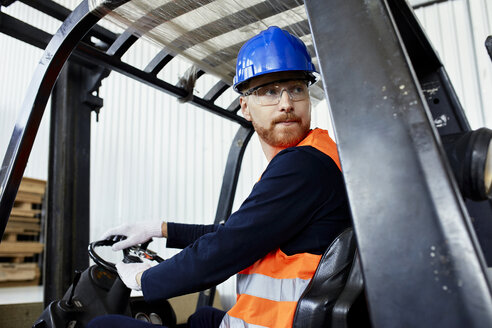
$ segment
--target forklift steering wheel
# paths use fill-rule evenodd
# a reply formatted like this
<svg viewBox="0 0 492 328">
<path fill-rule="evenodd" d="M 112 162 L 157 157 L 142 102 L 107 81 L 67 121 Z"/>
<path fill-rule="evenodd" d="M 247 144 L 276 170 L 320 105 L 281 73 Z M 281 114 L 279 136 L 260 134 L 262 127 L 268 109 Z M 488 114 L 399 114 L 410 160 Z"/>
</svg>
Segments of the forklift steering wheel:
<svg viewBox="0 0 492 328">
<path fill-rule="evenodd" d="M 150 240 L 145 243 L 137 245 L 124 249 L 123 250 L 123 263 L 138 263 L 143 262 L 143 259 L 151 260 L 155 261 L 159 263 L 165 261 L 160 257 L 153 251 L 146 248 L 152 240 Z M 107 239 L 96 241 L 89 244 L 88 251 L 89 255 L 96 264 L 100 266 L 113 273 L 117 274 L 117 270 L 115 264 L 106 260 L 101 257 L 95 252 L 95 248 L 105 246 L 111 246 L 117 242 L 122 240 L 126 238 L 125 236 L 113 236 Z"/>
</svg>

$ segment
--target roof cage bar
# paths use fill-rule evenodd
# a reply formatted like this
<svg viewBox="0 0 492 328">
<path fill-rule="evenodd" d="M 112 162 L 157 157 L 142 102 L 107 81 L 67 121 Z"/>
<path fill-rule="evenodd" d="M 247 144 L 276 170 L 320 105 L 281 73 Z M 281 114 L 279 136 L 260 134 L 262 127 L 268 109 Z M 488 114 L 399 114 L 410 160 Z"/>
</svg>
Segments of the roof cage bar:
<svg viewBox="0 0 492 328">
<path fill-rule="evenodd" d="M 212 2 L 214 0 L 194 1 L 188 0 L 186 4 L 181 3 L 169 2 L 153 9 L 138 19 L 131 27 L 127 28 L 123 34 L 113 43 L 107 53 L 115 56 L 121 58 L 126 51 L 137 41 L 140 36 L 144 35 L 156 27 L 162 24 L 199 7 L 205 4 Z M 166 20 L 164 21 L 155 18 L 160 17 Z"/>
<path fill-rule="evenodd" d="M 63 21 L 70 15 L 71 11 L 63 6 L 53 1 L 41 0 L 16 0 L 23 3 L 44 13 L 58 20 Z"/>
<path fill-rule="evenodd" d="M 0 11 L 0 32 L 44 50 L 54 35 L 52 35 L 40 29 L 11 16 Z M 106 37 L 102 34 L 96 33 L 93 36 L 109 44 L 113 43 L 116 39 L 118 35 L 103 29 L 101 30 L 105 31 L 115 37 Z M 86 62 L 90 64 L 90 60 Z M 92 29 L 89 33 L 93 32 Z M 39 9 L 34 7 L 32 8 Z M 80 42 L 84 42 L 84 40 Z M 18 0 L 23 1 L 25 0 Z"/>
<path fill-rule="evenodd" d="M 49 0 L 17 0 L 54 18 L 63 22 L 71 13 L 70 9 L 67 8 L 53 1 Z M 112 44 L 118 35 L 100 26 L 95 25 L 89 33 L 100 40 L 108 44 Z"/>
<path fill-rule="evenodd" d="M 117 58 L 121 58 L 132 45 L 138 40 L 140 36 L 144 35 L 156 27 L 164 23 L 203 5 L 209 3 L 214 0 L 194 1 L 189 0 L 184 4 L 182 1 L 179 5 L 174 2 L 169 2 L 153 9 L 141 17 L 130 27 L 125 30 L 110 47 L 107 52 L 108 55 L 114 56 Z M 164 54 L 159 53 L 156 57 L 160 58 L 158 62 L 154 62 L 155 57 L 151 62 L 152 66 L 148 67 L 154 67 L 150 70 L 145 69 L 145 72 L 154 71 L 158 66 L 160 70 L 156 70 L 155 75 L 171 60 L 175 57 L 173 56 L 164 56 Z M 163 22 L 155 17 L 160 17 L 166 20 Z"/>
<path fill-rule="evenodd" d="M 107 54 L 116 58 L 121 58 L 124 54 L 138 39 L 138 37 L 134 35 L 135 30 L 130 28 L 126 30 L 113 42 L 108 50 L 107 49 Z"/>
<path fill-rule="evenodd" d="M 13 17 L 6 14 L 0 11 L 0 32 L 32 45 L 41 49 L 45 49 L 47 45 L 52 37 L 50 34 Z"/>
<path fill-rule="evenodd" d="M 208 101 L 212 102 L 212 103 L 216 101 L 216 99 L 226 91 L 230 86 L 230 84 L 220 80 L 211 88 L 203 98 Z"/>
<path fill-rule="evenodd" d="M 143 35 L 157 26 L 162 23 L 155 19 L 157 12 L 165 11 L 163 12 L 170 13 L 169 16 L 177 16 L 172 10 L 176 6 L 174 2 L 170 2 L 156 8 L 150 11 L 146 14 L 141 17 L 130 27 L 125 30 L 111 46 L 108 50 L 106 54 L 114 56 L 120 59 L 128 49 L 139 39 L 139 35 Z M 170 19 L 174 17 L 169 17 Z"/>
<path fill-rule="evenodd" d="M 84 58 L 90 58 L 91 62 L 118 72 L 174 96 L 178 98 L 185 98 L 188 94 L 188 92 L 182 88 L 178 87 L 158 78 L 153 74 L 141 70 L 135 67 L 109 55 L 87 44 L 81 43 L 78 47 L 79 52 L 74 52 L 74 56 L 82 56 Z M 215 105 L 209 101 L 195 96 L 189 101 L 201 108 L 238 123 L 243 126 L 249 126 L 250 122 L 230 111 Z"/>
<path fill-rule="evenodd" d="M 228 106 L 227 111 L 233 113 L 235 113 L 236 114 L 240 108 L 239 101 L 240 96 L 239 96 Z M 252 124 L 249 122 L 248 122 L 248 123 Z"/>
<path fill-rule="evenodd" d="M 174 56 L 170 54 L 169 53 L 166 49 L 162 49 L 151 61 L 145 68 L 144 71 L 145 72 L 149 73 L 155 76 L 161 71 L 166 64 L 174 58 Z"/>
</svg>

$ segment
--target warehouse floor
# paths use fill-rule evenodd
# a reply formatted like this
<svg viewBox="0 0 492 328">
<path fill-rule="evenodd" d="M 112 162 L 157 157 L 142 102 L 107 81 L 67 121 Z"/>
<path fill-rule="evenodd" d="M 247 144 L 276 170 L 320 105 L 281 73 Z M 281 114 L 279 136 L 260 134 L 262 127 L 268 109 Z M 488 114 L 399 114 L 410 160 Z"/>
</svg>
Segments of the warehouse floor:
<svg viewBox="0 0 492 328">
<path fill-rule="evenodd" d="M 43 302 L 43 286 L 27 286 L 25 287 L 10 287 L 0 288 L 0 304 L 15 304 L 22 303 Z"/>
<path fill-rule="evenodd" d="M 43 286 L 27 286 L 25 287 L 10 287 L 0 288 L 0 327 L 5 328 L 14 328 L 31 327 L 40 315 L 43 309 L 42 303 L 43 295 Z"/>
</svg>

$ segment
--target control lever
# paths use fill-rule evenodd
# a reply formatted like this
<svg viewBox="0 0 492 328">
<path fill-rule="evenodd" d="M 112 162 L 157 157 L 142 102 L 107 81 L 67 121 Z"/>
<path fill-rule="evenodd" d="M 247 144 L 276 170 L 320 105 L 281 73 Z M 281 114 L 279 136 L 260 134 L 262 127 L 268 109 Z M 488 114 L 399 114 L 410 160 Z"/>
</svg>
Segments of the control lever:
<svg viewBox="0 0 492 328">
<path fill-rule="evenodd" d="M 147 250 L 148 246 L 153 240 L 152 238 L 146 242 L 141 244 L 140 247 L 141 249 L 146 250 Z"/>
<path fill-rule="evenodd" d="M 74 304 L 73 303 L 74 292 L 77 285 L 80 279 L 82 272 L 77 270 L 76 269 L 72 287 L 68 301 L 66 303 L 67 306 L 72 307 L 73 307 Z"/>
</svg>

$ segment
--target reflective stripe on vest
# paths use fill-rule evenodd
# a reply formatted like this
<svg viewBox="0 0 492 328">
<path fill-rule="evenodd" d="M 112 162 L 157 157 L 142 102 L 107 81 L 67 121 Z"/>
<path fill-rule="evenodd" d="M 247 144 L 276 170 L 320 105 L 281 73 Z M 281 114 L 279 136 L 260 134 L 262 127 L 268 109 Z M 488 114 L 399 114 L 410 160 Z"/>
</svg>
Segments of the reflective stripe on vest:
<svg viewBox="0 0 492 328">
<path fill-rule="evenodd" d="M 237 302 L 227 313 L 221 323 L 220 328 L 253 328 L 276 327 L 291 327 L 298 301 L 312 278 L 321 259 L 321 255 L 306 253 L 295 254 L 288 256 L 278 248 L 237 274 Z M 311 146 L 331 157 L 340 169 L 340 165 L 336 145 L 325 130 L 314 129 L 297 146 Z"/>
<path fill-rule="evenodd" d="M 310 281 L 310 279 L 302 279 L 298 278 L 288 279 L 277 279 L 259 274 L 250 274 L 246 275 L 242 274 L 238 274 L 237 279 L 237 294 L 246 294 L 278 302 L 297 302 Z"/>
</svg>

